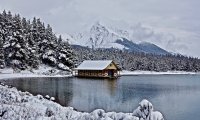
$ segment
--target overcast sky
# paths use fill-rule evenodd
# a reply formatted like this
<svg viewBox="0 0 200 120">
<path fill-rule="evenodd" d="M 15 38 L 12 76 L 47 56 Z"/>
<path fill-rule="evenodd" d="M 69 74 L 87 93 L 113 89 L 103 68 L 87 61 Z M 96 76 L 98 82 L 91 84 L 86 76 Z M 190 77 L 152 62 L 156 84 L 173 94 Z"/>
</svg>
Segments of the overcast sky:
<svg viewBox="0 0 200 120">
<path fill-rule="evenodd" d="M 141 39 L 141 41 L 148 41 L 158 45 L 170 51 L 174 52 L 178 52 L 187 55 L 200 57 L 200 14 L 200 0 L 0 0 L 0 8 L 1 12 L 5 9 L 10 11 L 14 13 L 18 13 L 22 16 L 30 19 L 34 16 L 41 18 L 45 23 L 50 23 L 53 27 L 55 32 L 61 34 L 71 34 L 79 31 L 83 29 L 87 25 L 92 24 L 97 21 L 116 21 L 117 24 L 135 26 L 139 25 L 138 29 L 145 28 L 152 30 L 154 34 L 149 38 Z"/>
</svg>

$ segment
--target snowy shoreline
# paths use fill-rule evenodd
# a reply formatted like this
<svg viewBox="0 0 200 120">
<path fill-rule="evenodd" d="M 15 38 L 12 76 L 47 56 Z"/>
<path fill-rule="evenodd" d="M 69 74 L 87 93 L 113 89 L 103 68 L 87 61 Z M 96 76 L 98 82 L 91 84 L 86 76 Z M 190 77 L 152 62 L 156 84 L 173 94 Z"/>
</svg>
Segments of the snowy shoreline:
<svg viewBox="0 0 200 120">
<path fill-rule="evenodd" d="M 38 70 L 34 70 L 31 72 L 27 70 L 23 71 L 22 71 L 19 73 L 14 73 L 12 69 L 10 68 L 4 69 L 0 69 L 0 79 L 7 79 L 18 78 L 35 77 L 73 77 L 73 75 L 72 74 L 68 72 L 69 73 L 63 73 L 58 70 L 55 70 L 55 73 L 49 73 L 50 70 L 52 70 L 52 68 L 45 66 L 41 66 Z M 164 72 L 148 71 L 138 71 L 140 70 L 132 71 L 122 70 L 121 72 L 120 70 L 120 75 L 123 76 L 129 76 L 134 75 L 132 76 L 143 75 L 199 75 L 200 73 L 200 72 L 194 72 L 178 71 L 170 71 Z"/>
<path fill-rule="evenodd" d="M 72 75 L 51 75 L 37 74 L 31 73 L 33 74 L 29 74 L 15 73 L 10 73 L 4 74 L 0 73 L 0 80 L 5 79 L 21 78 L 25 78 L 36 77 L 72 77 Z"/>
<path fill-rule="evenodd" d="M 21 78 L 32 77 L 72 77 L 72 74 L 69 72 L 63 72 L 56 69 L 52 69 L 51 67 L 45 66 L 40 66 L 38 70 L 32 70 L 32 72 L 28 70 L 22 71 L 18 73 L 14 72 L 13 69 L 9 68 L 4 69 L 0 69 L 0 80 L 3 79 Z M 53 71 L 53 73 L 49 72 L 52 71 Z"/>
<path fill-rule="evenodd" d="M 138 75 L 193 75 L 200 74 L 199 72 L 193 72 L 179 71 L 171 71 L 163 72 L 149 71 L 138 71 L 140 70 L 134 71 L 130 71 L 122 70 L 120 73 L 121 76 L 125 76 Z"/>
</svg>

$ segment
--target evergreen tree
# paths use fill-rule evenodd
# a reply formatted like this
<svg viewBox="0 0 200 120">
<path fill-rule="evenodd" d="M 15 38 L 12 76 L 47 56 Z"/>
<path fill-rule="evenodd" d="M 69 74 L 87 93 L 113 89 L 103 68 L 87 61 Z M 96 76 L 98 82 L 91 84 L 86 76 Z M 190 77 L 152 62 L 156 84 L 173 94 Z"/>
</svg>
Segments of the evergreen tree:
<svg viewBox="0 0 200 120">
<path fill-rule="evenodd" d="M 3 19 L 4 19 L 2 14 L 0 14 L 0 69 L 4 68 L 5 66 L 5 61 L 4 52 L 3 43 L 5 38 L 4 31 L 5 24 Z"/>
<path fill-rule="evenodd" d="M 27 67 L 28 58 L 27 53 L 28 53 L 27 46 L 27 42 L 25 40 L 22 28 L 21 19 L 19 15 L 15 15 L 13 19 L 13 33 L 9 40 L 8 40 L 10 43 L 9 50 L 10 52 L 8 58 L 9 56 L 9 60 L 11 63 L 13 68 L 16 69 L 25 70 Z"/>
<path fill-rule="evenodd" d="M 51 27 L 48 23 L 46 30 L 45 31 L 45 38 L 42 42 L 41 44 L 42 46 L 41 50 L 44 52 L 42 56 L 42 59 L 43 63 L 47 64 L 51 66 L 56 66 L 57 62 L 56 57 L 57 59 L 56 52 L 57 47 L 56 42 L 56 38 L 55 40 L 54 35 Z"/>
<path fill-rule="evenodd" d="M 58 66 L 60 69 L 66 70 L 70 68 L 73 68 L 75 64 L 76 60 L 75 55 L 73 52 L 73 51 L 70 46 L 68 42 L 62 42 L 62 38 L 60 35 L 58 39 L 59 43 L 58 54 L 57 52 L 58 56 L 58 63 L 59 61 Z M 68 66 L 69 68 L 66 67 Z"/>
<path fill-rule="evenodd" d="M 5 67 L 5 60 L 4 55 L 3 42 L 3 34 L 2 27 L 0 24 L 0 69 L 6 68 Z M 1 20 L 1 16 L 0 18 Z"/>
<path fill-rule="evenodd" d="M 35 34 L 36 30 L 37 29 L 32 28 L 32 24 L 31 26 L 30 21 L 26 21 L 26 20 L 24 17 L 22 20 L 22 25 L 24 33 L 25 41 L 27 41 L 28 45 L 27 44 L 28 48 L 28 61 L 27 63 L 30 69 L 34 69 L 33 68 L 37 69 L 39 66 L 39 59 L 38 50 L 38 46 L 35 41 L 34 36 L 36 33 Z"/>
<path fill-rule="evenodd" d="M 36 42 L 37 44 L 39 48 L 38 47 L 38 52 L 40 57 L 44 54 L 44 50 L 43 43 L 42 43 L 45 39 L 45 27 L 44 23 L 41 22 L 40 19 L 36 19 L 38 20 L 34 19 L 37 21 L 33 22 L 35 24 L 32 24 L 36 27 L 34 28 L 37 29 L 37 35 L 36 39 L 37 37 Z"/>
</svg>

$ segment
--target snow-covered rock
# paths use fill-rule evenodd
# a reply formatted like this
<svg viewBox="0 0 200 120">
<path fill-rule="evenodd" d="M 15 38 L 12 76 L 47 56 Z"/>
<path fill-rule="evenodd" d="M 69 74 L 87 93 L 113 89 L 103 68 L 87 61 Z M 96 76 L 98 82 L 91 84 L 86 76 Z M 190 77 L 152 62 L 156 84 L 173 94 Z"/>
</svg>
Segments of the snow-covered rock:
<svg viewBox="0 0 200 120">
<path fill-rule="evenodd" d="M 164 120 L 164 119 L 163 115 L 159 112 L 157 111 L 153 111 L 153 107 L 152 103 L 151 103 L 147 100 L 146 99 L 142 100 L 139 104 L 140 105 L 137 109 L 133 111 L 133 115 L 140 118 L 144 120 Z"/>
<path fill-rule="evenodd" d="M 53 97 L 51 97 L 50 100 L 53 101 L 56 99 Z"/>
<path fill-rule="evenodd" d="M 48 95 L 46 95 L 45 98 L 50 99 L 50 96 Z"/>
<path fill-rule="evenodd" d="M 23 92 L 19 91 L 15 88 L 9 88 L 5 86 L 0 85 L 0 119 L 3 120 L 14 120 L 18 119 L 23 120 L 72 120 L 164 120 L 162 114 L 159 112 L 154 112 L 153 110 L 153 106 L 149 101 L 145 100 L 141 102 L 139 107 L 132 113 L 125 113 L 107 112 L 107 114 L 104 110 L 100 109 L 94 110 L 94 111 L 90 113 L 82 112 L 75 111 L 72 107 L 64 107 L 52 101 L 45 99 L 44 98 L 44 97 L 40 95 L 34 96 L 31 94 L 27 92 Z M 141 112 L 141 115 L 135 115 L 136 111 Z M 148 117 L 142 117 L 143 113 L 144 114 Z M 151 109 L 144 109 L 145 107 Z"/>
</svg>

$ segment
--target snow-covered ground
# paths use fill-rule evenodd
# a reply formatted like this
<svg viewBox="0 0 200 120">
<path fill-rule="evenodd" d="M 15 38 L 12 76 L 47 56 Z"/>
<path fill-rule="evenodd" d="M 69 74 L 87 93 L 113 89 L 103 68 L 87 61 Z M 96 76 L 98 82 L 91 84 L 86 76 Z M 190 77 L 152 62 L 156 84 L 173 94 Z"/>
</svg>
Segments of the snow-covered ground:
<svg viewBox="0 0 200 120">
<path fill-rule="evenodd" d="M 0 69 L 0 79 L 16 78 L 23 77 L 70 77 L 72 76 L 71 72 L 68 72 L 56 69 L 53 69 L 50 67 L 43 65 L 44 66 L 40 66 L 38 70 L 27 70 L 19 72 L 14 72 L 12 68 Z"/>
<path fill-rule="evenodd" d="M 34 96 L 31 94 L 27 92 L 23 92 L 19 91 L 15 88 L 11 88 L 8 86 L 4 85 L 0 85 L 0 119 L 3 120 L 164 120 L 163 116 L 160 112 L 156 111 L 153 111 L 153 106 L 149 101 L 145 100 L 143 100 L 139 103 L 139 107 L 132 113 L 125 113 L 107 112 L 107 114 L 104 110 L 100 109 L 94 110 L 94 111 L 90 113 L 82 112 L 75 111 L 72 107 L 64 107 L 52 101 L 47 99 L 40 95 Z"/>
<path fill-rule="evenodd" d="M 200 74 L 199 72 L 193 72 L 179 71 L 171 71 L 163 72 L 149 71 L 128 71 L 124 70 L 120 72 L 120 75 L 124 76 L 127 75 L 174 75 L 172 74 L 176 75 L 177 73 L 177 75 L 182 74 Z"/>
</svg>

